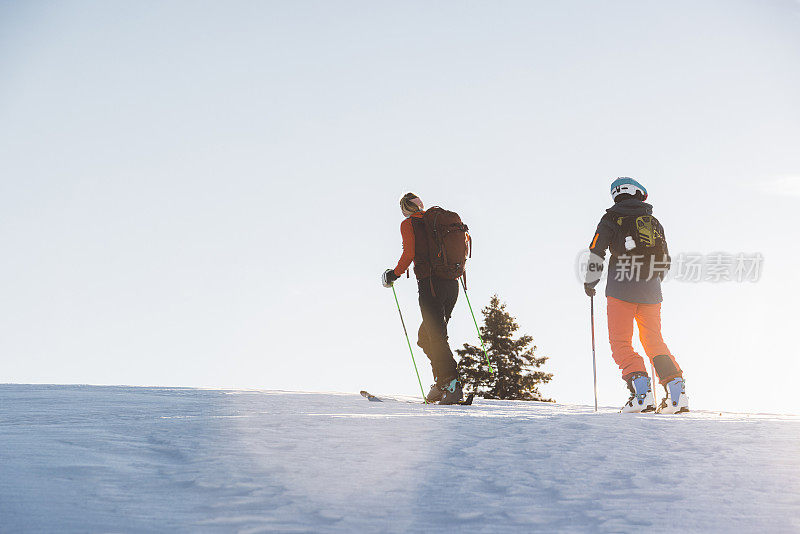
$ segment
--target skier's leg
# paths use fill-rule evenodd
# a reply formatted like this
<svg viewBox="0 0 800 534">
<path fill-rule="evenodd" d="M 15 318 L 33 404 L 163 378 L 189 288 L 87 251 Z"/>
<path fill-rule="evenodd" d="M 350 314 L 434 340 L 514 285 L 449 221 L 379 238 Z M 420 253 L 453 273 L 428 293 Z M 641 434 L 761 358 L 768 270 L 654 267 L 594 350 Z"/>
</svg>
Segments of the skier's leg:
<svg viewBox="0 0 800 534">
<path fill-rule="evenodd" d="M 632 344 L 634 315 L 635 317 L 638 304 L 626 302 L 612 297 L 607 297 L 607 304 L 609 339 L 613 358 L 621 370 L 623 379 L 626 380 L 635 373 L 647 374 L 643 358 L 634 350 Z"/>
<path fill-rule="evenodd" d="M 682 372 L 676 360 L 665 343 L 661 331 L 661 303 L 656 304 L 640 304 L 635 317 L 639 331 L 640 339 L 646 353 L 652 362 L 661 384 L 665 384 L 678 377 L 682 377 Z"/>
<path fill-rule="evenodd" d="M 430 361 L 434 377 L 437 383 L 444 383 L 456 377 L 457 373 L 457 366 L 448 342 L 447 323 L 458 296 L 458 282 L 453 280 L 423 279 L 418 282 L 419 292 L 419 302 L 423 320 L 419 330 L 418 344 L 423 350 Z M 430 290 L 432 285 L 436 294 Z"/>
<path fill-rule="evenodd" d="M 426 347 L 423 348 L 431 361 L 437 383 L 443 383 L 456 377 L 456 364 L 448 344 L 447 322 L 458 292 L 458 281 L 434 279 L 420 280 L 420 302 L 423 315 L 423 321 Z"/>
<path fill-rule="evenodd" d="M 435 354 L 435 348 L 434 337 L 431 332 L 435 327 L 438 305 L 431 292 L 430 281 L 426 279 L 418 281 L 419 297 L 419 302 L 422 318 L 422 322 L 419 328 L 417 345 L 422 348 L 424 352 L 430 361 L 434 380 L 438 382 L 439 376 Z"/>
<path fill-rule="evenodd" d="M 419 280 L 419 302 L 423 321 L 419 330 L 418 344 L 423 350 L 431 362 L 434 378 L 439 382 L 456 377 L 456 364 L 448 344 L 447 322 L 458 295 L 458 281 L 434 279 Z"/>
<path fill-rule="evenodd" d="M 445 296 L 444 297 L 444 303 L 446 323 L 450 321 L 452 311 L 457 301 L 459 293 L 459 285 L 457 280 L 443 280 L 444 283 L 442 284 Z"/>
<path fill-rule="evenodd" d="M 459 285 L 457 280 L 435 280 L 436 294 L 442 305 L 443 317 L 443 322 L 439 340 L 440 344 L 439 348 L 440 352 L 440 366 L 443 372 L 442 378 L 453 377 L 457 376 L 457 365 L 452 352 L 449 346 L 449 335 L 447 331 L 447 326 L 453 310 L 458 298 L 459 290 Z"/>
<path fill-rule="evenodd" d="M 443 394 L 439 404 L 454 404 L 460 402 L 463 398 L 463 392 L 462 385 L 457 376 L 457 366 L 448 342 L 447 325 L 458 296 L 459 288 L 458 281 L 452 280 L 433 279 L 436 299 L 440 306 L 441 315 L 436 318 L 440 321 L 433 323 L 436 327 L 429 330 L 433 337 L 432 343 L 435 347 L 434 352 L 436 360 L 436 365 L 439 370 L 439 378 L 437 382 Z"/>
</svg>

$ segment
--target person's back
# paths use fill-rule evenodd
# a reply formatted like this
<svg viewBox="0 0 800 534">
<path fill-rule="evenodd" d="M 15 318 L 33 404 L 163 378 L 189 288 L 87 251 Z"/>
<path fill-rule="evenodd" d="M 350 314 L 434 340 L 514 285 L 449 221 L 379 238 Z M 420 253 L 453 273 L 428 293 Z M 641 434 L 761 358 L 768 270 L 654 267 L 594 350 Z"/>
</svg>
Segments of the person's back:
<svg viewBox="0 0 800 534">
<path fill-rule="evenodd" d="M 438 402 L 442 404 L 455 404 L 463 399 L 462 385 L 457 376 L 457 366 L 448 342 L 447 325 L 458 297 L 459 289 L 457 280 L 435 276 L 432 254 L 431 233 L 426 226 L 424 204 L 414 193 L 408 193 L 400 200 L 401 210 L 405 218 L 400 225 L 403 247 L 401 258 L 394 269 L 388 269 L 382 274 L 383 285 L 388 288 L 405 272 L 413 262 L 415 276 L 417 280 L 422 321 L 418 334 L 418 344 L 430 360 L 435 383 L 427 397 L 428 402 Z"/>
<path fill-rule="evenodd" d="M 662 302 L 661 280 L 669 269 L 668 251 L 665 250 L 663 256 L 649 258 L 626 248 L 626 239 L 630 245 L 632 236 L 626 235 L 623 226 L 627 223 L 627 219 L 653 215 L 653 206 L 636 197 L 622 198 L 607 210 L 600 223 L 610 236 L 608 248 L 611 254 L 609 262 L 606 295 L 630 302 L 653 304 Z M 663 226 L 656 220 L 655 229 L 666 243 Z"/>
<path fill-rule="evenodd" d="M 612 183 L 611 193 L 615 203 L 601 219 L 590 246 L 590 261 L 584 286 L 588 296 L 593 297 L 602 272 L 606 249 L 611 251 L 606 289 L 609 337 L 613 357 L 632 395 L 621 411 L 625 412 L 654 411 L 655 407 L 649 377 L 642 357 L 633 349 L 632 340 L 634 319 L 638 326 L 642 345 L 668 395 L 657 410 L 663 413 L 678 413 L 688 411 L 688 401 L 680 367 L 664 341 L 661 332 L 662 281 L 671 265 L 663 226 L 653 215 L 653 206 L 644 202 L 647 198 L 647 190 L 638 182 L 630 178 L 619 178 Z"/>
</svg>

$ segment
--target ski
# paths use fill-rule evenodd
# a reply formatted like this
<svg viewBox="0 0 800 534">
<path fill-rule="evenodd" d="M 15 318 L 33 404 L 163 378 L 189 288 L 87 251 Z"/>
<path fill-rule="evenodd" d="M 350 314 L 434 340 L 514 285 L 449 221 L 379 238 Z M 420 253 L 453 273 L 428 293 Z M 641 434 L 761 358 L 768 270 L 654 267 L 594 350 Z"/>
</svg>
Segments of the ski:
<svg viewBox="0 0 800 534">
<path fill-rule="evenodd" d="M 683 408 L 679 411 L 671 414 L 667 413 L 662 413 L 654 410 L 638 412 L 629 412 L 625 413 L 621 412 L 616 412 L 626 415 L 653 415 L 666 417 L 672 415 L 678 415 L 686 413 L 690 413 L 690 410 L 686 408 Z"/>
<path fill-rule="evenodd" d="M 458 405 L 468 406 L 473 404 L 474 396 L 475 396 L 474 392 L 470 392 L 464 400 L 458 403 Z"/>
<path fill-rule="evenodd" d="M 381 399 L 375 396 L 364 390 L 363 390 L 359 392 L 361 393 L 360 394 L 368 400 L 374 402 L 383 402 Z"/>
<path fill-rule="evenodd" d="M 380 398 L 364 390 L 360 391 L 360 393 L 363 397 L 372 402 L 383 402 L 386 400 L 397 402 L 402 402 L 412 404 L 421 404 L 418 402 L 405 401 L 396 399 L 388 398 Z M 459 406 L 457 405 L 465 406 L 472 405 L 474 398 L 474 392 L 470 392 L 465 399 L 456 404 L 447 406 Z M 439 404 L 437 403 L 426 403 L 429 404 Z M 422 404 L 427 404 L 423 402 Z"/>
</svg>

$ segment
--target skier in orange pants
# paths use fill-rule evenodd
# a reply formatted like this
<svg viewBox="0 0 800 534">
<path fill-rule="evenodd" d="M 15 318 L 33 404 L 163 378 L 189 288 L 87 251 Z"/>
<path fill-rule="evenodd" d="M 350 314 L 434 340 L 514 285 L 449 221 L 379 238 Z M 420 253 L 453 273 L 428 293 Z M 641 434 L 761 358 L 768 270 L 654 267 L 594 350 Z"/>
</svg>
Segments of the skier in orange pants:
<svg viewBox="0 0 800 534">
<path fill-rule="evenodd" d="M 662 225 L 652 214 L 652 206 L 644 202 L 648 191 L 638 182 L 630 178 L 619 178 L 612 183 L 611 193 L 615 203 L 601 219 L 590 247 L 591 254 L 585 284 L 585 292 L 591 297 L 595 295 L 595 287 L 600 280 L 606 248 L 611 252 L 606 289 L 609 337 L 613 358 L 619 367 L 631 393 L 631 397 L 623 407 L 621 412 L 643 412 L 656 410 L 645 361 L 632 347 L 633 323 L 637 322 L 641 342 L 667 394 L 657 411 L 661 413 L 679 413 L 689 411 L 682 371 L 663 339 L 661 332 L 661 282 L 670 267 L 670 259 Z"/>
<path fill-rule="evenodd" d="M 613 358 L 622 371 L 623 378 L 635 373 L 648 373 L 643 359 L 632 347 L 633 325 L 635 319 L 638 328 L 640 340 L 647 356 L 653 362 L 654 368 L 658 364 L 660 383 L 665 384 L 675 378 L 683 376 L 681 370 L 663 339 L 661 332 L 661 303 L 649 304 L 628 302 L 612 297 L 607 297 L 609 337 Z"/>
</svg>

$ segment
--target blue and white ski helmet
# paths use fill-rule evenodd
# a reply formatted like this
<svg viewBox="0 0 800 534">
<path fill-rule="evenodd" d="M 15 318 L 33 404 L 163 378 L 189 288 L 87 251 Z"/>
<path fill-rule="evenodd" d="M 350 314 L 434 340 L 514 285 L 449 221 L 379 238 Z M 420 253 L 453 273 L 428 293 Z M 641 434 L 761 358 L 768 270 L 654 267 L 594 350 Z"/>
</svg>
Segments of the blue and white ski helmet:
<svg viewBox="0 0 800 534">
<path fill-rule="evenodd" d="M 628 177 L 619 177 L 611 185 L 610 191 L 613 199 L 616 200 L 617 196 L 621 194 L 628 194 L 632 196 L 636 194 L 636 192 L 641 192 L 643 196 L 643 200 L 647 200 L 648 194 L 646 188 L 636 180 Z"/>
</svg>

